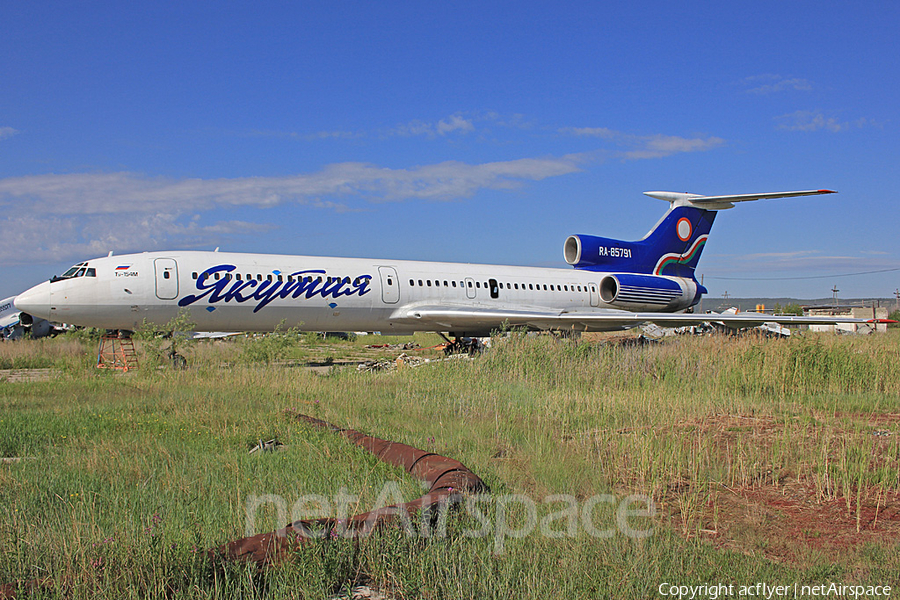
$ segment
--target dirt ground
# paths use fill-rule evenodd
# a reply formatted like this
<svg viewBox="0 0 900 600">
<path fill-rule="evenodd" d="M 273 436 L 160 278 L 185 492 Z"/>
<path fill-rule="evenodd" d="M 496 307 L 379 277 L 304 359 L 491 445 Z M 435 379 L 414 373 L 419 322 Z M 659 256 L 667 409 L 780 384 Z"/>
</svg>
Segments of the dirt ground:
<svg viewBox="0 0 900 600">
<path fill-rule="evenodd" d="M 712 484 L 707 500 L 697 515 L 681 515 L 676 494 L 670 497 L 665 512 L 675 526 L 690 537 L 697 536 L 719 548 L 726 548 L 747 554 L 762 555 L 772 560 L 800 565 L 811 564 L 815 561 L 846 559 L 872 543 L 890 547 L 900 543 L 900 495 L 897 491 L 897 481 L 888 490 L 864 486 L 859 490 L 852 486 L 849 499 L 841 491 L 812 480 L 809 475 L 799 477 L 792 473 L 774 473 L 770 472 L 752 484 L 733 487 L 723 484 Z M 783 435 L 783 427 L 772 419 L 735 416 L 722 416 L 693 423 L 680 423 L 674 426 L 692 429 L 692 436 L 705 437 L 721 448 L 733 435 L 738 425 L 742 434 L 751 436 L 755 444 L 765 445 Z M 875 415 L 829 415 L 829 422 L 853 422 L 864 425 L 864 430 L 852 433 L 836 428 L 828 433 L 836 438 L 848 435 L 864 435 L 871 439 L 872 469 L 886 461 L 896 462 L 896 436 L 900 434 L 900 414 Z"/>
</svg>

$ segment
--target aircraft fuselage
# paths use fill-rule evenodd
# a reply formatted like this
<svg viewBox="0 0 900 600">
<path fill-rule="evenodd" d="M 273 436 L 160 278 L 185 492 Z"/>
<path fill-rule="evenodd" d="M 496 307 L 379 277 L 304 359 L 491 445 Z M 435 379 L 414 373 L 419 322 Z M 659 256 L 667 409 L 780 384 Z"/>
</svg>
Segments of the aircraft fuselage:
<svg viewBox="0 0 900 600">
<path fill-rule="evenodd" d="M 381 331 L 385 333 L 408 333 L 414 331 L 450 331 L 432 323 L 420 323 L 408 314 L 418 306 L 459 306 L 467 308 L 570 311 L 594 311 L 610 308 L 672 312 L 691 306 L 696 296 L 696 283 L 686 278 L 668 277 L 674 292 L 625 303 L 610 303 L 601 298 L 601 283 L 608 273 L 584 270 L 416 261 L 185 251 L 144 253 L 100 258 L 84 262 L 84 274 L 42 283 L 20 298 L 34 315 L 56 322 L 111 329 L 138 329 L 144 321 L 163 324 L 186 308 L 198 331 L 271 331 L 278 325 L 312 331 Z M 451 331 L 457 335 L 486 335 L 495 327 L 475 326 L 472 331 Z M 621 328 L 598 325 L 596 330 Z"/>
</svg>

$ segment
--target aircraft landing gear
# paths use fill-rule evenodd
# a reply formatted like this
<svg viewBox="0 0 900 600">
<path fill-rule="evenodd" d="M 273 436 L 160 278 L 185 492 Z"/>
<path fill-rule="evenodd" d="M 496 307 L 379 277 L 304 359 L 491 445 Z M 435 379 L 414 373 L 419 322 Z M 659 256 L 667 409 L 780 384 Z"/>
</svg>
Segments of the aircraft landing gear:
<svg viewBox="0 0 900 600">
<path fill-rule="evenodd" d="M 167 357 L 171 362 L 173 369 L 178 370 L 183 370 L 187 368 L 187 361 L 185 357 L 177 352 L 174 343 L 173 344 L 166 353 Z"/>
<path fill-rule="evenodd" d="M 455 354 L 461 354 L 466 353 L 470 356 L 474 356 L 484 351 L 484 345 L 479 338 L 467 337 L 456 337 L 451 341 L 442 335 L 448 344 L 444 347 L 444 354 L 448 356 Z"/>
</svg>

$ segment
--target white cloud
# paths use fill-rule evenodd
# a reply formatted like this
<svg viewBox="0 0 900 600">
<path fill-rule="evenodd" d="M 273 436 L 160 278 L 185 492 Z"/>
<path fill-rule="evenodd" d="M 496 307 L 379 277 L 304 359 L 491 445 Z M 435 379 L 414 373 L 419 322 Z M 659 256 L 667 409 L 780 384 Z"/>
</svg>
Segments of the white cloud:
<svg viewBox="0 0 900 600">
<path fill-rule="evenodd" d="M 456 114 L 441 120 L 437 125 L 436 129 L 438 134 L 443 135 L 454 131 L 467 132 L 474 130 L 474 126 L 471 120 L 462 118 L 460 115 Z"/>
<path fill-rule="evenodd" d="M 149 177 L 132 173 L 47 174 L 0 179 L 0 204 L 14 203 L 33 211 L 57 214 L 103 214 L 164 211 L 185 212 L 232 206 L 270 207 L 289 202 L 304 204 L 319 202 L 322 196 L 359 197 L 372 201 L 419 199 L 449 199 L 469 196 L 481 189 L 508 189 L 526 181 L 536 181 L 577 171 L 577 157 L 554 157 L 478 164 L 474 165 L 453 161 L 404 169 L 389 169 L 363 163 L 339 163 L 331 165 L 316 173 L 276 177 L 259 177 L 207 179 L 175 179 L 164 177 Z"/>
<path fill-rule="evenodd" d="M 175 240 L 182 247 L 212 246 L 230 237 L 250 233 L 258 233 L 274 229 L 274 226 L 240 221 L 223 221 L 204 226 L 194 218 L 182 223 L 174 214 L 139 214 L 117 221 L 112 227 L 107 217 L 75 218 L 56 215 L 30 215 L 9 217 L 2 224 L 4 235 L 0 237 L 0 257 L 9 265 L 83 259 L 87 257 L 104 255 L 110 251 L 125 252 L 159 248 Z"/>
<path fill-rule="evenodd" d="M 10 264 L 103 254 L 112 249 L 117 251 L 157 248 L 167 245 L 192 246 L 211 243 L 224 235 L 237 235 L 275 226 L 233 221 L 203 225 L 196 214 L 217 208 L 268 207 L 292 203 L 342 212 L 360 209 L 334 199 L 376 202 L 415 200 L 446 200 L 470 196 L 483 189 L 512 189 L 525 183 L 577 172 L 583 157 L 576 155 L 473 164 L 451 161 L 405 169 L 388 169 L 362 163 L 335 163 L 315 173 L 286 176 L 207 179 L 177 179 L 128 173 L 47 174 L 0 179 L 0 205 L 16 207 L 4 225 L 4 236 L 0 237 L 0 258 Z"/>
<path fill-rule="evenodd" d="M 666 157 L 674 154 L 690 152 L 705 151 L 724 145 L 725 140 L 717 137 L 695 138 L 688 138 L 659 134 L 647 136 L 642 136 L 621 132 L 607 128 L 582 128 L 568 127 L 559 129 L 559 133 L 581 137 L 594 137 L 612 141 L 617 145 L 629 147 L 633 149 L 620 152 L 618 156 L 626 160 L 635 160 Z"/>
<path fill-rule="evenodd" d="M 774 74 L 764 74 L 745 78 L 740 84 L 747 86 L 752 86 L 745 92 L 760 95 L 766 95 L 781 92 L 786 90 L 805 91 L 810 91 L 814 88 L 812 82 L 806 79 L 800 78 L 787 78 Z"/>
<path fill-rule="evenodd" d="M 0 128 L 0 140 L 2 140 L 13 136 L 19 133 L 19 131 L 11 127 L 5 126 Z"/>
<path fill-rule="evenodd" d="M 725 140 L 717 137 L 699 138 L 684 138 L 676 136 L 657 135 L 652 137 L 640 138 L 635 140 L 639 148 L 624 153 L 624 157 L 628 159 L 636 159 L 659 158 L 681 153 L 705 151 L 724 145 Z"/>
<path fill-rule="evenodd" d="M 442 119 L 435 123 L 418 120 L 414 120 L 408 123 L 400 125 L 390 130 L 388 134 L 406 137 L 417 136 L 426 136 L 431 137 L 444 136 L 451 133 L 460 133 L 464 134 L 475 130 L 473 119 L 463 117 L 461 113 L 456 113 L 446 118 Z"/>
<path fill-rule="evenodd" d="M 250 137 L 273 138 L 282 138 L 295 139 L 307 141 L 313 141 L 333 139 L 352 139 L 366 136 L 363 132 L 337 131 L 322 131 L 302 134 L 294 132 L 271 130 L 252 130 L 246 133 L 240 134 Z"/>
<path fill-rule="evenodd" d="M 779 123 L 777 128 L 792 131 L 811 131 L 826 130 L 835 133 L 855 128 L 861 128 L 869 126 L 878 126 L 875 122 L 865 118 L 858 119 L 852 122 L 842 121 L 833 116 L 827 116 L 820 111 L 799 110 L 793 113 L 782 115 L 775 118 Z"/>
<path fill-rule="evenodd" d="M 614 139 L 623 135 L 623 134 L 607 128 L 595 127 L 596 128 L 585 127 L 583 128 L 570 127 L 566 128 L 562 128 L 558 131 L 561 133 L 574 135 L 580 137 L 597 137 L 605 139 Z"/>
</svg>

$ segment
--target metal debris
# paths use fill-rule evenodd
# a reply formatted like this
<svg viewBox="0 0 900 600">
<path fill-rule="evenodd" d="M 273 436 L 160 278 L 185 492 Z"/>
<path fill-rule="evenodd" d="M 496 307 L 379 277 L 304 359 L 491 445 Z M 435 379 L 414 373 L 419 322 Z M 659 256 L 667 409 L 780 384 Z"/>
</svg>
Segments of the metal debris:
<svg viewBox="0 0 900 600">
<path fill-rule="evenodd" d="M 296 521 L 279 530 L 240 539 L 207 551 L 210 557 L 257 563 L 261 565 L 272 564 L 293 548 L 297 548 L 317 538 L 328 539 L 339 537 L 364 537 L 377 528 L 395 523 L 402 517 L 442 508 L 459 503 L 463 495 L 489 491 L 488 486 L 464 465 L 458 461 L 406 445 L 366 435 L 355 430 L 340 428 L 324 421 L 300 414 L 294 414 L 296 420 L 318 427 L 327 429 L 346 438 L 353 443 L 370 452 L 386 463 L 404 468 L 409 474 L 429 485 L 430 489 L 424 496 L 410 502 L 384 507 L 356 515 L 342 522 L 332 518 Z"/>
<path fill-rule="evenodd" d="M 415 367 L 431 362 L 431 360 L 425 358 L 412 356 L 402 353 L 396 359 L 370 360 L 358 364 L 357 371 L 364 372 L 372 372 L 392 370 L 397 368 L 401 368 L 406 366 Z"/>
<path fill-rule="evenodd" d="M 414 342 L 409 342 L 401 344 L 375 344 L 364 346 L 368 349 L 400 350 L 409 350 L 420 349 L 421 347 L 418 343 Z"/>
<path fill-rule="evenodd" d="M 264 442 L 262 440 L 258 440 L 258 444 L 249 450 L 250 454 L 258 451 L 267 452 L 277 451 L 284 450 L 284 444 L 280 442 L 277 438 Z"/>
</svg>

